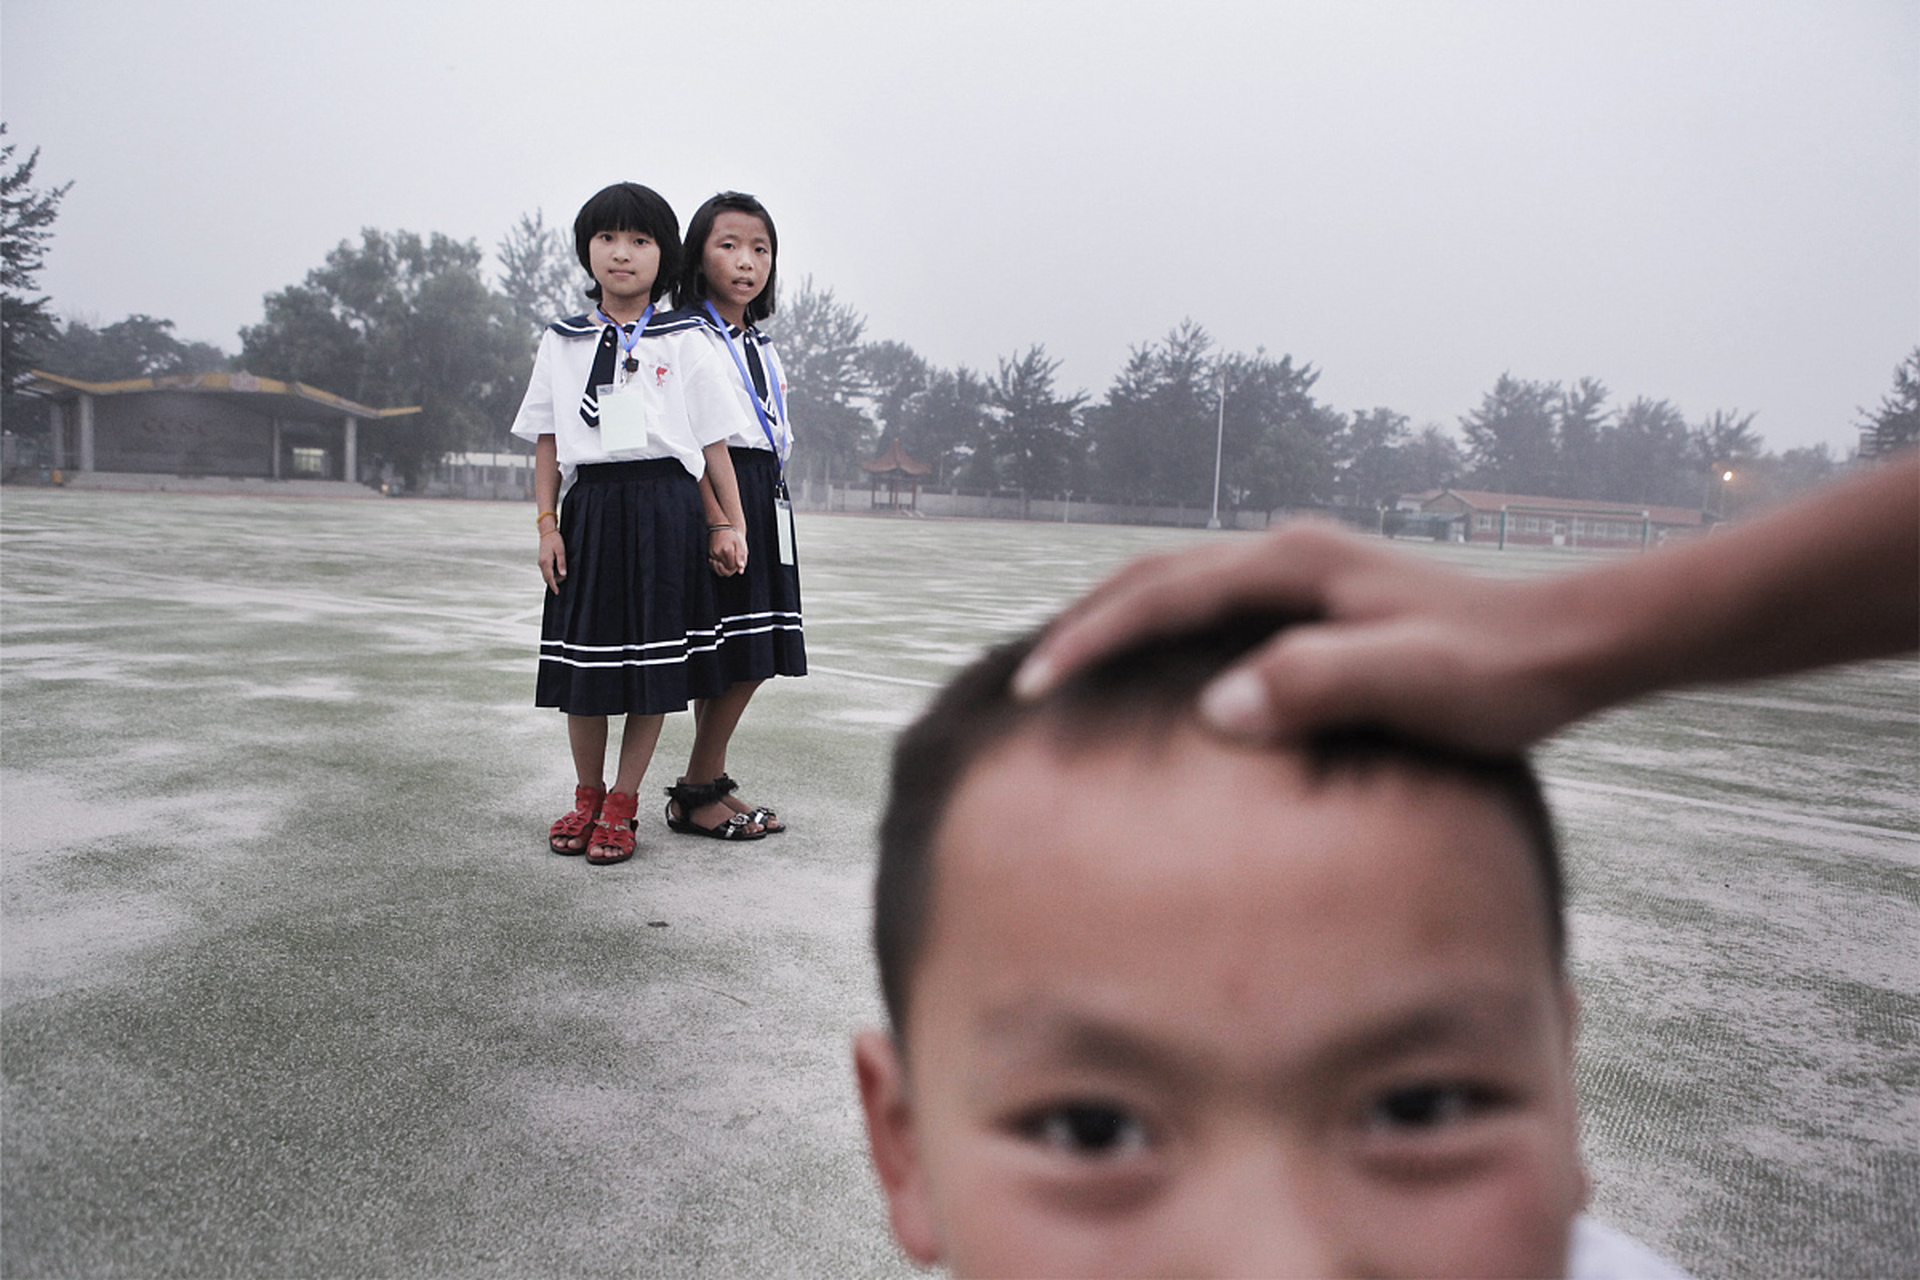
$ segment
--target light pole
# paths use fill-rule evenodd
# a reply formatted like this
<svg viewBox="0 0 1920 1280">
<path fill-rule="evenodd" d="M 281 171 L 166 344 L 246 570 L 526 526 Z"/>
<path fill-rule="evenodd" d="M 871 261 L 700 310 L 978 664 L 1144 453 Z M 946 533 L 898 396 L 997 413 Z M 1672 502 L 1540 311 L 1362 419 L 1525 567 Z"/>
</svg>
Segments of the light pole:
<svg viewBox="0 0 1920 1280">
<path fill-rule="evenodd" d="M 1216 383 L 1218 406 L 1216 445 L 1216 462 L 1213 486 L 1212 511 L 1207 527 L 1210 531 L 1222 528 L 1219 516 L 1219 503 L 1224 431 L 1224 364 L 1216 363 Z"/>
</svg>

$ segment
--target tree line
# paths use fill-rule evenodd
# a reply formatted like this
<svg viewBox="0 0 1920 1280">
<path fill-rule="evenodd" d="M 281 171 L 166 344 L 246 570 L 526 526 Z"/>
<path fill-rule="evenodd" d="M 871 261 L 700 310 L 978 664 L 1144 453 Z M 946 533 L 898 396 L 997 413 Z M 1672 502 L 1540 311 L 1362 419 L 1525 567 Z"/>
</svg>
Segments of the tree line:
<svg viewBox="0 0 1920 1280">
<path fill-rule="evenodd" d="M 869 338 L 865 315 L 808 277 L 784 293 L 768 326 L 786 365 L 799 440 L 797 475 L 830 482 L 860 482 L 859 464 L 893 441 L 934 470 L 928 482 L 968 490 L 1137 504 L 1207 506 L 1213 501 L 1216 440 L 1223 509 L 1390 506 L 1401 493 L 1451 486 L 1639 504 L 1734 507 L 1824 480 L 1839 462 L 1824 446 L 1768 453 L 1749 413 L 1717 409 L 1692 422 L 1670 401 L 1638 396 L 1622 404 L 1594 377 L 1567 384 L 1502 375 L 1453 431 L 1380 406 L 1343 412 L 1315 396 L 1319 369 L 1288 354 L 1225 351 L 1191 319 L 1134 348 L 1100 396 L 1059 385 L 1059 363 L 1040 343 L 998 358 L 992 370 L 937 366 L 898 340 Z M 139 314 L 107 325 L 53 317 L 49 298 L 30 296 L 65 188 L 35 187 L 36 152 L 15 164 L 10 141 L 0 153 L 0 248 L 4 249 L 8 429 L 44 430 L 44 416 L 10 393 L 29 367 L 94 381 L 240 368 L 261 376 L 304 382 L 374 407 L 420 406 L 421 414 L 366 428 L 361 451 L 417 484 L 449 451 L 513 449 L 508 432 L 543 324 L 588 307 L 569 233 L 525 214 L 488 255 L 477 241 L 370 228 L 338 246 L 299 283 L 265 295 L 261 322 L 242 329 L 239 355 L 174 337 L 172 321 Z M 1896 369 L 1893 389 L 1877 409 L 1861 411 L 1865 452 L 1887 452 L 1920 439 L 1920 347 Z M 1731 469 L 1741 480 L 1730 488 L 1714 478 Z"/>
</svg>

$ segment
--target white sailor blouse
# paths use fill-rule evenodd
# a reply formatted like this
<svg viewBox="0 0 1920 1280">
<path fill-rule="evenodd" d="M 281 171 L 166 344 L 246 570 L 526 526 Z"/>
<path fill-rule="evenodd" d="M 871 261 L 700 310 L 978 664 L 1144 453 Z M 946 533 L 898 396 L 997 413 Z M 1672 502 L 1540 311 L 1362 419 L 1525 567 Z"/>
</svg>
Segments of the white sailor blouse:
<svg viewBox="0 0 1920 1280">
<path fill-rule="evenodd" d="M 692 322 L 708 340 L 725 372 L 736 401 L 741 424 L 727 440 L 730 447 L 773 450 L 783 467 L 792 452 L 792 427 L 786 416 L 788 385 L 786 375 L 770 339 L 754 325 L 740 331 L 701 307 L 690 307 L 671 313 L 664 323 L 675 328 Z M 765 427 L 754 410 L 754 399 L 758 399 L 766 420 Z"/>
<path fill-rule="evenodd" d="M 607 362 L 596 377 L 595 358 L 612 325 L 590 314 L 553 322 L 542 335 L 528 387 L 510 432 L 535 443 L 540 435 L 553 434 L 562 478 L 561 495 L 570 488 L 577 466 L 672 456 L 697 480 L 704 474 L 703 448 L 749 429 L 758 434 L 758 422 L 731 389 L 736 377 L 723 353 L 689 326 L 664 325 L 660 316 L 632 343 L 632 371 L 625 359 Z M 642 395 L 649 432 L 646 447 L 609 452 L 601 442 L 591 382 L 610 376 L 614 386 Z M 633 334 L 630 324 L 618 336 L 624 340 Z"/>
</svg>

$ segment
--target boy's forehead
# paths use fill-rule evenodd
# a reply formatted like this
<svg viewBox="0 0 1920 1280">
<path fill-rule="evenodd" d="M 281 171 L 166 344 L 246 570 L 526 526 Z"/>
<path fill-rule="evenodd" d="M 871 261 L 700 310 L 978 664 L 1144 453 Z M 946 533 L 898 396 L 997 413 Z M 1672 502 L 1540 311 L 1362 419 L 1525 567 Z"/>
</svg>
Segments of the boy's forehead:
<svg viewBox="0 0 1920 1280">
<path fill-rule="evenodd" d="M 1129 988 L 1181 970 L 1212 996 L 1286 1002 L 1294 991 L 1353 989 L 1355 982 L 1409 990 L 1444 969 L 1450 981 L 1515 979 L 1529 985 L 1554 969 L 1525 838 L 1497 795 L 1461 780 L 1388 763 L 1366 772 L 1317 777 L 1301 756 L 1231 747 L 1194 730 L 1178 730 L 1164 740 L 1062 745 L 1041 732 L 1024 732 L 983 758 L 959 784 L 934 843 L 933 893 L 916 1000 L 959 998 L 987 1010 L 1041 999 L 1068 987 L 1094 1001 L 1127 1001 Z"/>
</svg>

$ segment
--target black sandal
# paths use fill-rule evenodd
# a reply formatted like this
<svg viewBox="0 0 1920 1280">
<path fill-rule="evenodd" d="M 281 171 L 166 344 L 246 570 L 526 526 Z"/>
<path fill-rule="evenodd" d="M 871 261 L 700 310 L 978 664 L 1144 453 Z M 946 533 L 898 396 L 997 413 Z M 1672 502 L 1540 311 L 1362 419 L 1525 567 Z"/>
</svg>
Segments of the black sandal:
<svg viewBox="0 0 1920 1280">
<path fill-rule="evenodd" d="M 777 812 L 765 806 L 756 805 L 744 814 L 750 823 L 762 827 L 762 834 L 769 835 L 781 833 L 787 829 L 785 824 L 779 820 Z M 715 785 L 723 788 L 723 794 L 730 794 L 738 789 L 738 783 L 723 772 L 715 781 Z"/>
<path fill-rule="evenodd" d="M 725 840 L 758 840 L 768 833 L 763 830 L 747 830 L 755 823 L 747 814 L 733 813 L 723 822 L 711 827 L 704 827 L 692 821 L 690 815 L 696 809 L 721 802 L 734 787 L 732 781 L 723 777 L 707 784 L 680 783 L 664 790 L 669 799 L 664 812 L 666 824 L 671 831 Z M 674 806 L 679 805 L 681 816 L 675 817 Z"/>
</svg>

